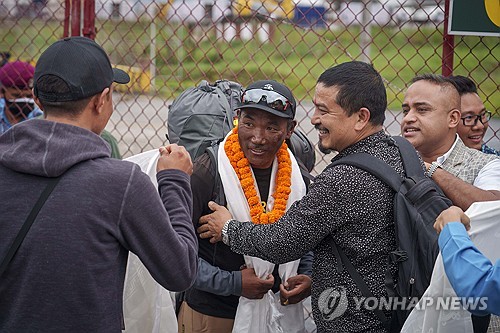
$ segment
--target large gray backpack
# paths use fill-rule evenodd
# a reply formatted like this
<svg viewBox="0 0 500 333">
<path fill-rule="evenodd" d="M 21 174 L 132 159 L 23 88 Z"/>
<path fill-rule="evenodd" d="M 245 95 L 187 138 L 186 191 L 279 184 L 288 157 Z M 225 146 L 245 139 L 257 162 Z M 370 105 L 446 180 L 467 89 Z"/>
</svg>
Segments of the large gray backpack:
<svg viewBox="0 0 500 333">
<path fill-rule="evenodd" d="M 176 143 L 185 147 L 190 154 L 193 161 L 199 156 L 205 152 L 208 147 L 222 140 L 229 131 L 233 128 L 234 110 L 240 101 L 243 90 L 242 86 L 238 83 L 226 80 L 219 80 L 212 84 L 203 79 L 196 87 L 188 88 L 177 97 L 169 107 L 168 118 L 168 138 L 171 143 Z"/>
</svg>

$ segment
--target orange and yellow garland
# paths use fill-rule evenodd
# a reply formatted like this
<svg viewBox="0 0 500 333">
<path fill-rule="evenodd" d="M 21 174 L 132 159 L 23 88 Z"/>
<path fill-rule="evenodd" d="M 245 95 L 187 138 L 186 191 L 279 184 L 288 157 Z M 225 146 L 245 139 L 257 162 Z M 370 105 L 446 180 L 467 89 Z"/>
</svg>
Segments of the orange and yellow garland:
<svg viewBox="0 0 500 333">
<path fill-rule="evenodd" d="M 234 128 L 231 135 L 227 139 L 224 148 L 227 156 L 240 181 L 241 186 L 247 199 L 250 209 L 251 220 L 255 224 L 268 224 L 276 222 L 285 212 L 288 198 L 291 191 L 291 177 L 292 169 L 290 157 L 287 149 L 287 145 L 284 141 L 277 154 L 278 162 L 278 168 L 276 180 L 276 188 L 273 196 L 275 200 L 273 208 L 270 212 L 264 212 L 254 184 L 253 174 L 248 160 L 244 155 L 239 143 L 238 138 L 237 128 Z"/>
</svg>

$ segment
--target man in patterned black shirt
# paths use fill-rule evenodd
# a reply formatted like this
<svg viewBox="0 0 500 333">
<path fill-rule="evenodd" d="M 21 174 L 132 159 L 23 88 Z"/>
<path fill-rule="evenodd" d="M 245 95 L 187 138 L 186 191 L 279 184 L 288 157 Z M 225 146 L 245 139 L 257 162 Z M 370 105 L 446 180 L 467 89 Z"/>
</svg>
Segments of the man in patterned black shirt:
<svg viewBox="0 0 500 333">
<path fill-rule="evenodd" d="M 302 200 L 296 202 L 276 224 L 263 226 L 231 220 L 231 215 L 223 208 L 211 202 L 210 206 L 215 212 L 200 219 L 201 223 L 208 223 L 210 229 L 203 236 L 214 242 L 222 239 L 234 251 L 260 257 L 276 263 L 280 263 L 299 258 L 311 249 L 314 253 L 312 284 L 312 304 L 314 317 L 319 332 L 387 332 L 382 323 L 362 302 L 362 294 L 345 269 L 339 273 L 336 268 L 338 264 L 329 241 L 330 236 L 340 246 L 361 275 L 377 299 L 388 297 L 384 282 L 389 252 L 396 248 L 393 209 L 394 192 L 377 178 L 369 173 L 353 166 L 341 164 L 326 169 L 317 176 L 308 193 Z M 380 158 L 403 176 L 403 168 L 398 148 L 388 144 L 388 137 L 383 130 L 387 100 L 383 80 L 371 65 L 362 62 L 352 61 L 328 69 L 319 77 L 314 98 L 315 111 L 311 121 L 319 133 L 319 145 L 324 149 L 331 149 L 339 152 L 333 161 L 355 153 L 364 152 Z M 391 273 L 395 276 L 396 268 L 391 266 Z M 384 311 L 387 317 L 391 316 L 390 311 Z"/>
</svg>

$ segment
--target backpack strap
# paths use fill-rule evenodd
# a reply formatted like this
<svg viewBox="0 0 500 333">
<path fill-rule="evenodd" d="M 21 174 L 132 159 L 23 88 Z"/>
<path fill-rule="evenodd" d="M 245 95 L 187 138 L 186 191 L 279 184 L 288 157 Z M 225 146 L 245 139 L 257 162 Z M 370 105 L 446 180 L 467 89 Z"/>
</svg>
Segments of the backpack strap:
<svg viewBox="0 0 500 333">
<path fill-rule="evenodd" d="M 386 163 L 378 158 L 369 154 L 365 153 L 358 153 L 346 156 L 331 163 L 327 168 L 342 164 L 352 165 L 358 168 L 366 171 L 372 174 L 379 179 L 389 186 L 395 191 L 398 192 L 400 187 L 404 180 L 395 170 Z"/>
<path fill-rule="evenodd" d="M 310 174 L 307 169 L 303 162 L 300 159 L 296 158 L 297 163 L 299 167 L 301 174 L 303 178 L 308 180 L 309 182 L 313 182 L 315 178 L 315 177 Z"/>
<path fill-rule="evenodd" d="M 398 192 L 400 187 L 404 180 L 393 168 L 383 161 L 376 157 L 366 153 L 356 153 L 342 158 L 331 163 L 327 168 L 342 164 L 346 164 L 351 165 L 366 171 L 372 174 L 389 186 L 395 191 Z M 402 161 L 403 167 L 407 178 L 424 175 L 421 165 L 421 160 L 417 152 L 411 143 L 401 136 L 393 136 L 387 139 L 388 144 L 398 147 Z"/>
<path fill-rule="evenodd" d="M 392 136 L 391 138 L 399 149 L 405 173 L 407 177 L 422 176 L 424 175 L 423 170 L 421 164 L 421 160 L 416 150 L 410 142 L 406 139 L 400 136 Z"/>
<path fill-rule="evenodd" d="M 223 187 L 221 178 L 218 169 L 218 160 L 217 153 L 218 155 L 219 142 L 214 142 L 205 150 L 208 154 L 211 162 L 211 166 L 215 168 L 215 178 L 214 187 L 215 197 L 213 201 L 220 205 L 225 206 L 226 204 L 225 193 Z"/>
<path fill-rule="evenodd" d="M 2 262 L 0 265 L 0 277 L 2 276 L 6 269 L 8 265 L 16 253 L 23 241 L 25 237 L 30 229 L 38 214 L 53 190 L 59 181 L 61 176 L 53 178 L 50 178 L 47 185 L 43 191 L 39 198 L 33 207 L 24 223 L 13 242 Z"/>
<path fill-rule="evenodd" d="M 229 129 L 233 127 L 233 108 L 236 106 L 231 105 L 232 98 L 232 91 L 229 82 L 226 80 L 219 80 L 214 83 L 214 88 L 221 98 L 225 111 L 225 121 L 229 125 Z"/>
<path fill-rule="evenodd" d="M 361 292 L 362 295 L 367 298 L 375 298 L 374 294 L 372 293 L 364 280 L 352 263 L 348 258 L 341 248 L 336 244 L 332 236 L 328 237 L 329 242 L 336 258 L 341 258 L 342 263 L 357 286 Z M 382 323 L 387 330 L 390 331 L 391 323 L 389 319 L 385 315 L 381 309 L 375 308 L 373 311 Z M 339 269 L 339 264 L 337 269 Z"/>
</svg>

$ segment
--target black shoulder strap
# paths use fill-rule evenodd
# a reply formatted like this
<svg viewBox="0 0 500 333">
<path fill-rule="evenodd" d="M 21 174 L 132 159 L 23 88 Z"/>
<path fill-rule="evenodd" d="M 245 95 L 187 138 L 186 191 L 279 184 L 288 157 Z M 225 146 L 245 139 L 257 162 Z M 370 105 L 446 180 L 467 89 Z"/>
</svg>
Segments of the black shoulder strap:
<svg viewBox="0 0 500 333">
<path fill-rule="evenodd" d="M 210 159 L 211 164 L 215 171 L 215 184 L 214 182 L 215 190 L 215 196 L 214 200 L 217 204 L 225 206 L 226 202 L 225 197 L 225 193 L 222 185 L 222 181 L 218 169 L 218 153 L 219 143 L 214 143 L 206 149 Z"/>
<path fill-rule="evenodd" d="M 336 165 L 343 164 L 351 165 L 366 171 L 372 174 L 381 180 L 388 185 L 397 192 L 399 189 L 404 179 L 391 167 L 386 163 L 378 158 L 366 153 L 354 153 L 356 154 L 349 155 L 331 163 L 328 167 L 332 167 Z"/>
<path fill-rule="evenodd" d="M 378 158 L 366 153 L 358 153 L 349 155 L 331 163 L 328 167 L 332 167 L 341 164 L 346 164 L 354 166 L 371 173 L 388 185 L 397 192 L 404 180 L 395 170 L 386 163 Z M 421 176 L 423 175 L 423 171 L 420 159 L 417 152 L 410 142 L 402 137 L 398 136 L 394 136 L 389 139 L 390 144 L 396 145 L 399 149 L 406 177 Z"/>
<path fill-rule="evenodd" d="M 404 138 L 400 136 L 393 136 L 392 138 L 396 143 L 396 144 L 399 149 L 402 160 L 405 173 L 407 177 L 419 176 L 423 176 L 423 171 L 420 158 L 416 150 L 410 142 Z"/>
<path fill-rule="evenodd" d="M 2 262 L 0 266 L 0 277 L 1 277 L 23 241 L 26 235 L 30 229 L 40 210 L 59 181 L 61 176 L 49 179 L 49 182 L 37 201 L 17 235 Z"/>
<path fill-rule="evenodd" d="M 303 162 L 300 159 L 296 158 L 295 158 L 299 166 L 299 167 L 302 177 L 309 180 L 309 182 L 313 182 L 315 178 L 315 177 L 310 174 L 307 169 Z"/>
<path fill-rule="evenodd" d="M 342 263 L 357 286 L 365 298 L 375 298 L 374 294 L 372 293 L 360 274 L 347 257 L 341 248 L 335 243 L 334 239 L 330 236 L 328 240 L 330 244 L 336 258 L 338 262 L 340 257 Z M 391 324 L 390 319 L 385 316 L 382 310 L 376 308 L 372 310 L 389 332 Z M 337 270 L 341 273 L 341 264 L 337 263 Z"/>
</svg>

